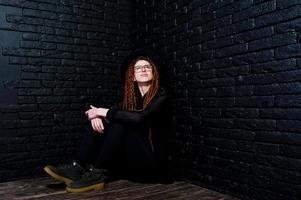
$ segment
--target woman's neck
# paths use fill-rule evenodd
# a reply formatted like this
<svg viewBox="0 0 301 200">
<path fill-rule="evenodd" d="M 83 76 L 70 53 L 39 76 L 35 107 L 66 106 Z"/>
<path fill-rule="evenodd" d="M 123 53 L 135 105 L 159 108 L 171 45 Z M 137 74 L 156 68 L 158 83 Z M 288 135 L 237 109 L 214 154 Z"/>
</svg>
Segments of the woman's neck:
<svg viewBox="0 0 301 200">
<path fill-rule="evenodd" d="M 144 95 L 149 89 L 151 85 L 150 83 L 138 83 L 138 87 L 140 92 L 143 97 Z"/>
</svg>

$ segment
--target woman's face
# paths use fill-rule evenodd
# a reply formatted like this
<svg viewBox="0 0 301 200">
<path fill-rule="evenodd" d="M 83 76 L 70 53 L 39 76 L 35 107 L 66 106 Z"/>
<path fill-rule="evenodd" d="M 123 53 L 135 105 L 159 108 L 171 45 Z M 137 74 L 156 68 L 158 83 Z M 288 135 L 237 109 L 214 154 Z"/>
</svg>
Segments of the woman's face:
<svg viewBox="0 0 301 200">
<path fill-rule="evenodd" d="M 150 82 L 153 78 L 153 68 L 149 62 L 145 60 L 139 60 L 135 63 L 134 68 L 134 77 L 136 82 L 137 80 L 137 83 L 145 83 Z"/>
</svg>

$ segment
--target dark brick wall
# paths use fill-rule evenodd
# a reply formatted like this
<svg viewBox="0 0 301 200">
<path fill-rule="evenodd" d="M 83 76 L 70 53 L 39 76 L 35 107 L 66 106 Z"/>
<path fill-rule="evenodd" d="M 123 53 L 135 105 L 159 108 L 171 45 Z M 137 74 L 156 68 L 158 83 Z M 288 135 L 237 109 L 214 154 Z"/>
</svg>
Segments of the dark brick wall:
<svg viewBox="0 0 301 200">
<path fill-rule="evenodd" d="M 110 0 L 29 0 L 25 1 L 17 0 L 0 0 L 0 43 L 1 47 L 0 62 L 0 181 L 16 179 L 27 176 L 40 175 L 42 166 L 48 163 L 61 163 L 71 159 L 85 123 L 84 111 L 91 102 L 96 105 L 109 106 L 120 96 L 120 83 L 119 66 L 131 46 L 129 41 L 131 8 L 130 1 Z"/>
<path fill-rule="evenodd" d="M 71 158 L 85 123 L 83 112 L 90 103 L 108 106 L 120 96 L 119 65 L 132 47 L 152 48 L 157 51 L 166 67 L 167 83 L 173 98 L 175 132 L 171 141 L 173 147 L 171 159 L 175 164 L 181 167 L 183 175 L 192 181 L 205 186 L 253 199 L 300 199 L 301 144 L 300 61 L 301 2 L 296 0 L 215 0 L 164 0 L 160 1 L 80 0 L 0 0 L 0 126 L 0 181 L 4 181 L 39 174 L 43 165 L 47 163 L 61 163 Z"/>
<path fill-rule="evenodd" d="M 158 53 L 162 54 L 171 74 L 170 80 L 175 111 L 175 134 L 172 139 L 173 149 L 171 157 L 174 163 L 181 166 L 183 173 L 187 178 L 205 186 L 239 195 L 244 198 L 267 200 L 275 199 L 296 200 L 301 198 L 301 179 L 300 175 L 301 167 L 301 109 L 300 105 L 301 93 L 301 78 L 300 63 L 301 49 L 300 45 L 301 29 L 301 1 L 275 0 L 242 0 L 238 1 L 230 0 L 188 0 L 140 1 L 136 0 L 135 12 L 137 22 L 134 27 L 136 35 L 132 36 L 136 45 L 154 48 Z"/>
</svg>

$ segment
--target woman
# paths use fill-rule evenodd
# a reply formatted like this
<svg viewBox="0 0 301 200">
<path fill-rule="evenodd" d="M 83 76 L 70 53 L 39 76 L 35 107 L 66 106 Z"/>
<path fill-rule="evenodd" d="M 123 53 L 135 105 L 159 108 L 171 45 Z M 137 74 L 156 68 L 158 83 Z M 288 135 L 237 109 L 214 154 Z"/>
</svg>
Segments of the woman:
<svg viewBox="0 0 301 200">
<path fill-rule="evenodd" d="M 130 62 L 126 72 L 123 101 L 109 109 L 105 108 L 99 108 L 92 106 L 85 113 L 91 125 L 92 130 L 85 133 L 83 141 L 76 160 L 69 164 L 56 167 L 47 165 L 44 169 L 47 173 L 56 179 L 67 183 L 67 191 L 72 192 L 81 192 L 96 189 L 103 189 L 105 183 L 109 177 L 118 173 L 125 172 L 132 177 L 150 177 L 155 175 L 160 176 L 164 173 L 167 157 L 166 145 L 168 129 L 168 106 L 167 95 L 164 89 L 159 86 L 159 75 L 157 67 L 151 59 L 145 56 L 140 56 Z M 101 134 L 92 134 L 91 131 L 93 131 Z M 88 164 L 89 168 L 85 169 Z"/>
</svg>

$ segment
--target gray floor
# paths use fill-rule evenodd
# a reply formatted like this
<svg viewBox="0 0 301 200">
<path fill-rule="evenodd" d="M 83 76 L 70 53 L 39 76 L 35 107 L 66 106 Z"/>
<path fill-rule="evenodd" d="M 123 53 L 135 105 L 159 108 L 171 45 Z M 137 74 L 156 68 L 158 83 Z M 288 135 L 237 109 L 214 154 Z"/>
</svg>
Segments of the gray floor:
<svg viewBox="0 0 301 200">
<path fill-rule="evenodd" d="M 51 178 L 45 177 L 47 178 L 28 179 L 10 182 L 0 183 L 0 199 L 21 199 L 71 199 L 110 200 L 159 200 L 183 199 L 196 200 L 239 200 L 236 198 L 213 191 L 185 182 L 175 182 L 168 184 L 154 184 L 136 183 L 125 180 L 120 180 L 109 183 L 103 191 L 93 191 L 75 194 L 76 193 L 67 193 L 64 188 L 64 185 L 57 182 Z"/>
</svg>

